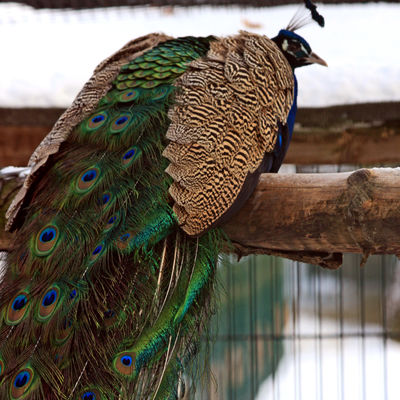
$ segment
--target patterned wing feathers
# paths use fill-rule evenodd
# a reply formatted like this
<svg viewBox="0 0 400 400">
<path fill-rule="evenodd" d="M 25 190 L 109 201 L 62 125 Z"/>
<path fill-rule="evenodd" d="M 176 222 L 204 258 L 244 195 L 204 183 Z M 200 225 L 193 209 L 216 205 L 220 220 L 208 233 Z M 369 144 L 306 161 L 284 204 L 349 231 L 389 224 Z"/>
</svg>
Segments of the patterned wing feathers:
<svg viewBox="0 0 400 400">
<path fill-rule="evenodd" d="M 184 231 L 190 235 L 198 236 L 209 228 L 231 207 L 239 193 L 248 174 L 254 172 L 261 163 L 265 153 L 274 150 L 279 123 L 285 123 L 293 100 L 293 74 L 290 66 L 275 44 L 269 38 L 243 32 L 239 35 L 211 42 L 211 47 L 206 57 L 194 61 L 186 73 L 175 82 L 177 87 L 176 104 L 169 112 L 171 122 L 167 135 L 170 142 L 163 154 L 171 163 L 166 172 L 175 180 L 170 189 L 170 194 L 175 202 L 174 210 Z"/>
</svg>

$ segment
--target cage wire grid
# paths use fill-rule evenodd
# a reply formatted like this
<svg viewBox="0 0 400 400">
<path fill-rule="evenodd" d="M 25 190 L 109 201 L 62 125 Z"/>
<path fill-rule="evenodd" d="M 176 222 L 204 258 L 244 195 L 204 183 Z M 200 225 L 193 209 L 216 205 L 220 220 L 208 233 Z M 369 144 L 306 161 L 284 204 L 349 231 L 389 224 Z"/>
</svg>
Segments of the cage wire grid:
<svg viewBox="0 0 400 400">
<path fill-rule="evenodd" d="M 302 263 L 266 256 L 250 256 L 236 263 L 232 257 L 220 266 L 219 275 L 225 290 L 220 313 L 216 316 L 214 352 L 211 358 L 211 373 L 206 394 L 197 395 L 198 399 L 261 400 L 295 400 L 396 399 L 400 388 L 392 368 L 400 361 L 400 346 L 396 343 L 400 338 L 396 302 L 398 277 L 400 272 L 398 258 L 388 255 L 372 256 L 364 267 L 360 267 L 361 255 L 346 254 L 342 268 L 333 271 Z M 296 168 L 297 172 L 339 172 L 357 169 L 357 166 L 308 166 Z M 222 368 L 221 359 L 225 362 Z"/>
<path fill-rule="evenodd" d="M 391 256 L 376 256 L 363 268 L 358 267 L 362 257 L 347 255 L 343 269 L 328 271 L 310 265 L 260 256 L 251 256 L 237 265 L 225 266 L 223 280 L 226 286 L 227 304 L 216 317 L 219 321 L 211 363 L 213 378 L 209 380 L 206 397 L 202 394 L 201 399 L 313 399 L 374 399 L 395 399 L 396 382 L 388 383 L 388 339 L 399 339 L 400 331 L 388 325 L 388 303 L 389 289 L 398 265 L 396 258 Z M 257 287 L 257 279 L 260 274 L 266 275 L 270 281 L 269 292 Z M 246 305 L 236 307 L 244 287 L 247 292 Z M 221 319 L 227 319 L 228 333 L 221 331 Z M 269 296 L 270 303 L 264 311 L 260 305 L 260 298 L 266 302 Z M 220 366 L 220 347 L 225 348 L 223 360 L 225 368 Z M 245 270 L 248 278 L 244 281 L 238 268 Z M 368 394 L 371 384 L 376 386 L 374 390 Z M 272 323 L 262 324 L 263 317 Z M 374 348 L 372 355 L 369 350 L 371 343 Z M 327 385 L 332 393 L 327 395 Z M 281 299 L 277 294 L 284 292 Z M 285 375 L 285 368 L 291 371 Z M 353 387 L 349 393 L 349 383 Z"/>
</svg>

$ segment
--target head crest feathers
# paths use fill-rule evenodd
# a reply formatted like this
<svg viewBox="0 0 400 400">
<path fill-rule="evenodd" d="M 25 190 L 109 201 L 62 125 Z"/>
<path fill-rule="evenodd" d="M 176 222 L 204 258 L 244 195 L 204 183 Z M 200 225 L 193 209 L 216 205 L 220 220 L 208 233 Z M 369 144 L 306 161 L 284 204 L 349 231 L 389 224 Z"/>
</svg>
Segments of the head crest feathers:
<svg viewBox="0 0 400 400">
<path fill-rule="evenodd" d="M 297 11 L 290 21 L 286 29 L 293 32 L 301 28 L 309 23 L 314 20 L 323 28 L 325 23 L 323 16 L 319 14 L 317 10 L 317 6 L 310 0 L 304 0 L 305 5 L 306 9 L 310 11 L 309 13 L 302 7 Z"/>
</svg>

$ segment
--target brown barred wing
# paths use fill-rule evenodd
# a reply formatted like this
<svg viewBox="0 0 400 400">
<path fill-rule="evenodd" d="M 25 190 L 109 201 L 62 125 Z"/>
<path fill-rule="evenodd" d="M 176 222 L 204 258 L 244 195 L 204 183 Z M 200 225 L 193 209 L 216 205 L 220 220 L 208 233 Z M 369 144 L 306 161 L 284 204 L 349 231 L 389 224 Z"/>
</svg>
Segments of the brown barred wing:
<svg viewBox="0 0 400 400">
<path fill-rule="evenodd" d="M 221 222 L 221 218 L 231 209 L 245 185 L 246 179 L 260 173 L 260 167 L 265 155 L 274 149 L 279 123 L 285 124 L 293 101 L 294 78 L 291 67 L 274 42 L 264 36 L 242 32 L 238 35 L 214 41 L 206 57 L 192 62 L 189 70 L 176 81 L 176 85 L 179 89 L 174 107 L 170 111 L 169 115 L 171 122 L 166 137 L 171 141 L 162 154 L 171 161 L 166 171 L 174 180 L 169 191 L 175 203 L 174 210 L 184 231 L 190 235 L 197 236 Z"/>
</svg>

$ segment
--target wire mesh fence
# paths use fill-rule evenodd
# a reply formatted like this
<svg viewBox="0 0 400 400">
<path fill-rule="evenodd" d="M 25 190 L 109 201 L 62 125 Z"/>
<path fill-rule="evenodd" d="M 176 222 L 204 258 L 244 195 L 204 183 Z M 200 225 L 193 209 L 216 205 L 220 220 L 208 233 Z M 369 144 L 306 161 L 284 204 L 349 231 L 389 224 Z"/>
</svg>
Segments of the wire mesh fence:
<svg viewBox="0 0 400 400">
<path fill-rule="evenodd" d="M 396 374 L 396 366 L 400 360 L 400 328 L 397 314 L 396 299 L 399 295 L 396 283 L 400 272 L 400 266 L 396 257 L 388 255 L 370 257 L 365 266 L 360 268 L 361 255 L 345 254 L 343 267 L 335 271 L 327 270 L 307 264 L 265 256 L 255 256 L 247 257 L 236 263 L 233 258 L 226 259 L 220 266 L 220 278 L 225 291 L 221 301 L 221 309 L 214 322 L 215 341 L 211 358 L 211 374 L 198 399 L 245 400 L 249 399 L 266 400 L 295 400 L 396 399 L 400 386 Z M 355 169 L 355 166 L 308 166 L 297 168 L 297 172 L 336 172 Z"/>
<path fill-rule="evenodd" d="M 255 399 L 260 400 L 299 399 L 395 399 L 399 389 L 395 366 L 400 360 L 400 345 L 396 343 L 400 336 L 400 330 L 393 318 L 393 311 L 390 306 L 390 294 L 397 291 L 393 285 L 399 264 L 395 256 L 374 256 L 360 269 L 361 255 L 345 255 L 343 268 L 335 271 L 325 270 L 311 265 L 265 256 L 253 256 L 243 259 L 240 263 L 224 264 L 220 267 L 220 273 L 226 292 L 221 302 L 221 311 L 215 319 L 215 340 L 211 358 L 211 373 L 206 389 L 198 398 L 205 399 Z"/>
</svg>

